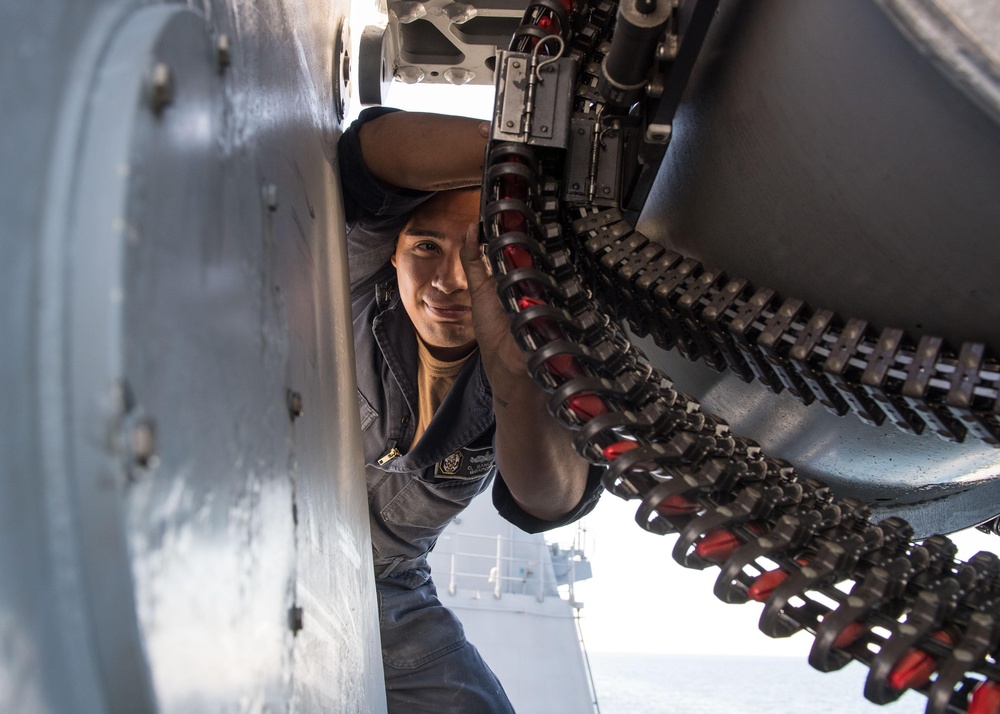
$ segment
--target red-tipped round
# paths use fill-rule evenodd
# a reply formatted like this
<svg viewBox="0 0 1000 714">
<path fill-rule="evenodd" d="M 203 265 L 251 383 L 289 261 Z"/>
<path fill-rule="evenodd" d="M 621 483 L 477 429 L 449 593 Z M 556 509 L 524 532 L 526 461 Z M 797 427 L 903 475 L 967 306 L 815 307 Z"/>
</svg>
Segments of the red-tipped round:
<svg viewBox="0 0 1000 714">
<path fill-rule="evenodd" d="M 602 455 L 604 459 L 610 461 L 625 453 L 639 447 L 637 442 L 629 440 L 623 440 L 609 445 L 603 448 Z"/>
<path fill-rule="evenodd" d="M 545 361 L 546 368 L 554 375 L 565 380 L 572 379 L 583 375 L 584 373 L 576 361 L 572 356 L 565 354 L 557 354 Z"/>
<path fill-rule="evenodd" d="M 661 501 L 656 507 L 657 512 L 666 516 L 674 516 L 693 515 L 701 510 L 701 505 L 696 501 L 690 499 L 682 495 L 678 494 L 669 497 Z"/>
<path fill-rule="evenodd" d="M 917 648 L 913 648 L 906 652 L 899 660 L 889 675 L 888 680 L 890 687 L 897 691 L 902 691 L 909 688 L 919 688 L 927 684 L 931 676 L 937 668 L 938 662 L 933 656 Z M 953 644 L 954 638 L 947 632 L 942 629 L 932 633 L 932 637 L 946 644 Z"/>
<path fill-rule="evenodd" d="M 754 601 L 763 602 L 767 600 L 776 588 L 787 579 L 789 573 L 780 568 L 766 572 L 756 578 L 748 591 L 748 597 Z M 795 560 L 798 565 L 803 566 L 809 563 L 807 559 L 799 558 Z"/>
<path fill-rule="evenodd" d="M 743 541 L 734 532 L 724 529 L 716 529 L 708 532 L 703 537 L 696 545 L 694 551 L 695 555 L 703 559 L 718 563 L 725 562 L 736 548 L 742 545 Z"/>
<path fill-rule="evenodd" d="M 859 622 L 855 621 L 850 623 L 843 628 L 832 645 L 837 648 L 844 648 L 848 647 L 857 641 L 868 631 L 868 627 Z"/>
<path fill-rule="evenodd" d="M 584 422 L 588 421 L 599 415 L 607 412 L 608 408 L 604 400 L 596 395 L 588 393 L 571 396 L 567 401 L 569 408 Z"/>
<path fill-rule="evenodd" d="M 766 572 L 756 578 L 753 582 L 748 591 L 748 597 L 753 600 L 758 602 L 762 602 L 766 601 L 777 587 L 790 575 L 781 568 Z"/>
<path fill-rule="evenodd" d="M 527 228 L 527 223 L 525 217 L 519 212 L 512 210 L 507 210 L 499 213 L 500 222 L 502 229 L 506 232 L 525 232 Z"/>
<path fill-rule="evenodd" d="M 1000 682 L 987 680 L 976 686 L 971 697 L 968 710 L 968 714 L 1000 714 Z"/>
<path fill-rule="evenodd" d="M 522 268 L 527 268 L 534 267 L 533 255 L 526 249 L 517 245 L 509 245 L 501 249 L 506 260 L 507 266 L 510 270 Z M 538 304 L 543 304 L 540 300 Z"/>
</svg>

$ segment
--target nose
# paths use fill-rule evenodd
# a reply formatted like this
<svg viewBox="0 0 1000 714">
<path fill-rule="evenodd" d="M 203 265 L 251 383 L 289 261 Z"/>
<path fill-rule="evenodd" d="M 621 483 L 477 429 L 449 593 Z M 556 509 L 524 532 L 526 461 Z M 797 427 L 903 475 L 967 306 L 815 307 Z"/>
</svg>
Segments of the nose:
<svg viewBox="0 0 1000 714">
<path fill-rule="evenodd" d="M 462 265 L 459 249 L 451 249 L 446 252 L 439 264 L 432 284 L 434 288 L 445 294 L 450 294 L 464 290 L 468 287 L 465 271 Z"/>
</svg>

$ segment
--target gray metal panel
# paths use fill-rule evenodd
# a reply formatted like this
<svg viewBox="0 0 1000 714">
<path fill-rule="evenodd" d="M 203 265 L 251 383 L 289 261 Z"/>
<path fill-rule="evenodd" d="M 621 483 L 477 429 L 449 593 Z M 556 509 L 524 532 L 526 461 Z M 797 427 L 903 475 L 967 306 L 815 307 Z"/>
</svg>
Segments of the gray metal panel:
<svg viewBox="0 0 1000 714">
<path fill-rule="evenodd" d="M 864 0 L 837 2 L 723 2 L 673 129 L 674 136 L 639 226 L 709 265 L 843 315 L 866 319 L 877 329 L 893 327 L 945 337 L 957 347 L 963 341 L 982 341 L 1000 353 L 1000 283 L 994 279 L 1000 262 L 992 246 L 1000 223 L 1000 126 L 907 41 L 876 4 Z"/>
<path fill-rule="evenodd" d="M 922 334 L 941 335 L 956 348 L 964 341 L 984 341 L 995 354 L 1000 350 L 1000 284 L 995 278 L 1000 265 L 995 248 L 1000 216 L 1000 126 L 930 58 L 921 53 L 874 2 L 827 2 L 723 2 L 674 125 L 673 138 L 638 226 L 646 234 L 729 275 L 871 323 L 874 332 L 890 326 L 906 329 L 914 341 Z M 703 364 L 688 364 L 671 352 L 654 358 L 678 384 L 741 434 L 758 441 L 770 455 L 790 460 L 800 471 L 829 480 L 844 494 L 861 495 L 910 518 L 921 534 L 967 527 L 996 514 L 1000 456 L 994 448 L 973 441 L 959 445 L 900 433 L 891 426 L 869 427 L 851 416 L 836 418 L 817 403 L 805 408 L 785 394 L 774 396 L 759 384 L 745 385 L 730 374 L 719 376 Z"/>
<path fill-rule="evenodd" d="M 0 32 L 0 92 L 4 130 L 0 136 L 0 237 L 4 343 L 0 371 L 0 712 L 176 711 L 221 709 L 379 712 L 385 707 L 374 592 L 368 538 L 338 180 L 331 166 L 338 132 L 333 85 L 343 78 L 333 46 L 348 8 L 289 0 L 264 4 L 214 0 L 193 10 L 183 3 L 43 2 L 6 4 Z M 220 65 L 219 36 L 229 42 L 229 67 Z M 301 414 L 289 411 L 291 393 L 300 395 Z"/>
</svg>

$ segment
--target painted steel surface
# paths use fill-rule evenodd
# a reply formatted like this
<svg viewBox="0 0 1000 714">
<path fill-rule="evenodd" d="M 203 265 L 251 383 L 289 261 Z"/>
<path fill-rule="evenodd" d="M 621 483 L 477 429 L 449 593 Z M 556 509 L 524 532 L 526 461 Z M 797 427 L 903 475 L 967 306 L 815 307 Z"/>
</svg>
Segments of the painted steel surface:
<svg viewBox="0 0 1000 714">
<path fill-rule="evenodd" d="M 331 166 L 342 110 L 346 3 L 208 1 L 188 3 L 5 1 L 0 32 L 0 94 L 4 131 L 0 133 L 0 235 L 4 341 L 0 367 L 0 712 L 258 711 L 273 710 L 379 712 L 384 702 L 360 448 L 338 177 Z"/>
<path fill-rule="evenodd" d="M 956 0 L 881 3 L 723 2 L 675 120 L 674 135 L 638 226 L 645 234 L 709 266 L 848 317 L 867 320 L 876 332 L 885 327 L 904 328 L 910 336 L 939 335 L 954 345 L 979 340 L 996 353 L 1000 315 L 995 236 L 1000 224 L 1000 135 L 995 102 L 998 60 L 962 47 L 988 49 L 998 21 L 995 7 Z M 830 415 L 818 403 L 805 407 L 793 400 L 652 348 L 656 362 L 736 432 L 757 440 L 767 452 L 833 484 L 845 495 L 858 495 L 910 520 L 923 535 L 966 527 L 995 516 L 1000 460 L 995 448 L 970 440 L 961 445 L 903 434 L 887 424 L 877 428 Z"/>
</svg>

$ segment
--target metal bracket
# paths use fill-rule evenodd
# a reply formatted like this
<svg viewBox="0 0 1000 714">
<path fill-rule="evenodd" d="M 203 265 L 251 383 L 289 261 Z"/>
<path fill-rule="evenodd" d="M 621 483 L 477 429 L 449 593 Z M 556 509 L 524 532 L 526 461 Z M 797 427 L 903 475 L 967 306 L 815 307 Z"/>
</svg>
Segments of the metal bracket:
<svg viewBox="0 0 1000 714">
<path fill-rule="evenodd" d="M 563 148 L 567 146 L 577 70 L 576 58 L 561 58 L 538 67 L 533 96 L 529 98 L 531 54 L 503 51 L 498 54 L 497 96 L 491 139 L 495 141 L 509 141 L 544 147 Z"/>
<path fill-rule="evenodd" d="M 604 122 L 592 115 L 577 115 L 572 119 L 565 169 L 562 198 L 569 203 L 587 203 L 601 207 L 618 207 L 620 202 L 622 163 L 622 151 L 625 133 L 618 119 Z"/>
</svg>

